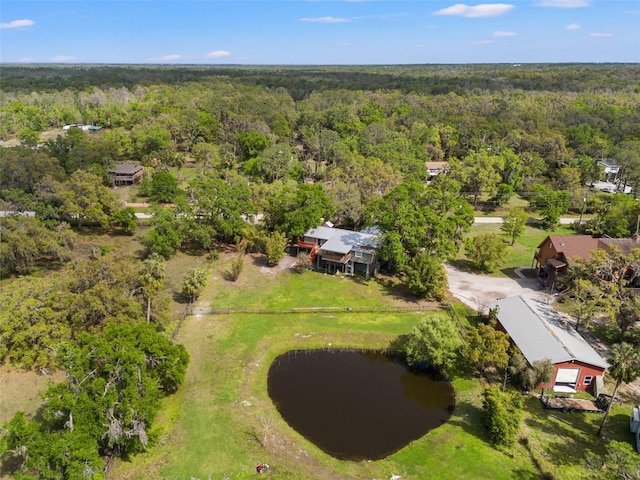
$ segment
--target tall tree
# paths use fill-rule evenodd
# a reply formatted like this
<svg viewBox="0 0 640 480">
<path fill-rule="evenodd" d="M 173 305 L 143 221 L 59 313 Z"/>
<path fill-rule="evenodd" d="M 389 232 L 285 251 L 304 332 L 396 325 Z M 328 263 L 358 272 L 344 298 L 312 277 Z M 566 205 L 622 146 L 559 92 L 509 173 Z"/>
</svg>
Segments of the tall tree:
<svg viewBox="0 0 640 480">
<path fill-rule="evenodd" d="M 170 258 L 181 245 L 183 241 L 182 228 L 180 219 L 176 218 L 172 210 L 167 208 L 155 207 L 152 218 L 150 222 L 152 228 L 141 241 L 147 248 L 149 252 L 158 254 L 166 259 Z"/>
<path fill-rule="evenodd" d="M 573 283 L 570 290 L 568 305 L 570 312 L 576 319 L 575 329 L 578 331 L 582 325 L 586 328 L 597 313 L 605 309 L 610 305 L 609 301 L 610 299 L 609 295 L 590 280 L 582 278 L 578 278 Z"/>
<path fill-rule="evenodd" d="M 426 252 L 421 252 L 410 259 L 406 268 L 405 273 L 408 280 L 408 287 L 417 296 L 423 298 L 428 298 L 443 302 L 446 296 L 448 285 L 447 275 L 441 260 Z"/>
<path fill-rule="evenodd" d="M 513 208 L 508 211 L 507 215 L 503 218 L 503 222 L 500 228 L 508 237 L 510 241 L 510 245 L 513 246 L 516 240 L 523 234 L 527 224 L 528 219 L 528 215 L 522 208 Z"/>
<path fill-rule="evenodd" d="M 4 217 L 0 217 L 0 275 L 15 273 L 26 274 L 30 272 L 38 262 L 63 262 L 70 259 L 70 254 L 75 245 L 76 236 L 71 230 L 68 224 L 63 223 L 52 229 L 46 228 L 37 218 L 19 215 L 11 215 Z"/>
<path fill-rule="evenodd" d="M 597 432 L 597 436 L 601 436 L 609 416 L 613 402 L 620 386 L 624 383 L 629 383 L 640 377 L 640 350 L 636 346 L 623 342 L 613 346 L 608 360 L 609 364 L 608 373 L 616 382 L 612 395 L 612 399 L 606 409 L 603 419 Z"/>
<path fill-rule="evenodd" d="M 508 336 L 504 333 L 489 325 L 483 324 L 479 324 L 478 326 L 467 329 L 466 334 L 466 343 L 463 349 L 464 356 L 469 363 L 476 368 L 482 378 L 487 369 L 491 367 L 498 369 L 503 369 L 507 367 L 509 360 L 509 345 Z"/>
<path fill-rule="evenodd" d="M 434 367 L 446 373 L 450 373 L 458 356 L 458 350 L 461 344 L 461 340 L 456 326 L 451 317 L 445 314 L 429 316 L 413 327 L 403 346 L 403 350 L 410 365 L 424 365 Z"/>
<path fill-rule="evenodd" d="M 152 316 L 152 306 L 153 302 L 157 297 L 163 288 L 165 279 L 164 266 L 162 259 L 158 254 L 154 253 L 143 261 L 139 276 L 140 286 L 146 301 L 146 320 L 148 324 L 151 320 Z"/>
<path fill-rule="evenodd" d="M 323 185 L 316 182 L 316 184 L 288 184 L 275 196 L 269 199 L 266 214 L 266 221 L 269 228 L 282 232 L 289 238 L 299 238 L 310 228 L 318 225 L 322 219 L 330 219 L 335 210 L 324 190 Z"/>
<path fill-rule="evenodd" d="M 402 183 L 394 188 L 387 194 L 373 203 L 367 211 L 367 223 L 379 227 L 382 232 L 382 248 L 381 255 L 390 265 L 391 270 L 403 270 L 408 259 L 423 250 L 440 258 L 457 253 L 462 235 L 468 230 L 473 222 L 473 209 L 459 194 L 459 183 L 443 178 L 426 187 L 423 183 L 415 182 Z"/>
<path fill-rule="evenodd" d="M 56 192 L 62 201 L 60 210 L 70 222 L 74 222 L 80 227 L 86 224 L 96 224 L 104 228 L 109 225 L 110 217 L 117 209 L 117 200 L 113 192 L 108 188 L 102 185 L 102 181 L 98 176 L 78 169 L 73 173 L 68 181 L 55 187 Z"/>
<path fill-rule="evenodd" d="M 523 398 L 516 392 L 503 392 L 499 389 L 495 387 L 490 387 L 485 390 L 483 405 L 483 409 L 485 413 L 485 420 L 491 443 L 499 447 L 511 447 L 517 439 L 521 421 L 523 416 Z"/>
<path fill-rule="evenodd" d="M 182 293 L 189 298 L 192 303 L 197 299 L 206 285 L 207 281 L 206 273 L 203 269 L 197 268 L 192 268 L 187 271 L 184 276 L 182 286 Z"/>
<path fill-rule="evenodd" d="M 467 257 L 477 265 L 481 269 L 485 271 L 492 271 L 504 262 L 506 253 L 508 246 L 498 234 L 494 233 L 481 233 L 465 241 L 465 249 Z"/>
<path fill-rule="evenodd" d="M 473 197 L 473 203 L 474 207 L 477 205 L 478 199 L 482 193 L 495 194 L 501 179 L 500 173 L 504 166 L 504 161 L 501 156 L 494 155 L 486 149 L 472 152 L 464 158 L 461 164 L 453 162 L 451 166 L 451 175 L 462 183 Z"/>
<path fill-rule="evenodd" d="M 191 180 L 187 189 L 187 203 L 181 207 L 189 224 L 186 233 L 195 224 L 208 229 L 210 238 L 208 242 L 203 243 L 204 248 L 209 246 L 214 238 L 226 242 L 235 242 L 239 240 L 242 228 L 246 225 L 245 218 L 255 213 L 255 208 L 250 190 L 246 183 L 246 179 L 234 173 L 229 176 L 229 180 L 222 179 L 217 172 L 209 172 L 200 174 Z"/>
<path fill-rule="evenodd" d="M 35 420 L 25 420 L 23 414 L 18 414 L 8 425 L 8 448 L 18 452 L 25 478 L 102 478 L 103 458 L 113 452 L 122 456 L 147 448 L 150 430 L 159 409 L 161 398 L 176 391 L 184 379 L 189 357 L 184 346 L 174 344 L 156 331 L 155 326 L 143 323 L 135 325 L 109 325 L 103 335 L 80 334 L 75 344 L 66 343 L 61 346 L 58 353 L 60 365 L 67 373 L 67 380 L 49 388 L 46 394 L 48 401 L 43 410 L 40 424 Z"/>
<path fill-rule="evenodd" d="M 150 200 L 157 203 L 171 203 L 176 201 L 182 192 L 179 186 L 178 180 L 171 174 L 167 172 L 158 172 L 153 175 L 151 179 L 150 192 Z"/>
</svg>

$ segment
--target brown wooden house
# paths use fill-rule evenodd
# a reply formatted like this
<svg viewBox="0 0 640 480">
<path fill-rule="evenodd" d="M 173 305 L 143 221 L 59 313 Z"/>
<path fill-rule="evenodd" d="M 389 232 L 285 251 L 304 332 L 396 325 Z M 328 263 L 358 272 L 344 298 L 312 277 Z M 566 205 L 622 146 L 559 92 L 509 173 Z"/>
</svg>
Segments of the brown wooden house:
<svg viewBox="0 0 640 480">
<path fill-rule="evenodd" d="M 144 168 L 140 165 L 120 163 L 108 171 L 108 172 L 112 179 L 114 186 L 125 185 L 132 185 L 141 181 L 144 175 Z"/>
<path fill-rule="evenodd" d="M 627 255 L 634 249 L 640 248 L 640 238 L 636 235 L 630 238 L 595 238 L 589 235 L 549 235 L 539 244 L 533 260 L 537 270 L 537 276 L 542 279 L 546 287 L 550 289 L 554 287 L 557 276 L 565 272 L 576 260 L 581 259 L 587 260 L 594 250 L 602 249 L 606 250 L 616 248 L 620 250 L 623 254 Z"/>
</svg>

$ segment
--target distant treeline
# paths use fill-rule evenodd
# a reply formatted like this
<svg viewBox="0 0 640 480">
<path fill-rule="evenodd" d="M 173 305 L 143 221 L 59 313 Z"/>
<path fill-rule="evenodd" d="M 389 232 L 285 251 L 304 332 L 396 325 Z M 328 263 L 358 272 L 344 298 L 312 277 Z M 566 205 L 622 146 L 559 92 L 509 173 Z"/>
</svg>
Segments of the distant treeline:
<svg viewBox="0 0 640 480">
<path fill-rule="evenodd" d="M 631 88 L 640 93 L 640 64 L 476 64 L 472 65 L 306 66 L 218 66 L 196 65 L 173 66 L 151 65 L 3 65 L 0 90 L 4 92 L 59 91 L 67 89 L 81 90 L 94 87 L 105 88 L 130 88 L 139 85 L 176 84 L 186 82 L 198 82 L 217 77 L 225 77 L 242 83 L 273 88 L 285 88 L 294 100 L 306 98 L 311 92 L 338 89 L 361 90 L 397 90 L 404 93 L 443 94 L 453 92 L 460 94 L 471 91 L 498 91 L 508 89 L 519 89 L 529 91 L 570 92 L 627 91 Z"/>
</svg>

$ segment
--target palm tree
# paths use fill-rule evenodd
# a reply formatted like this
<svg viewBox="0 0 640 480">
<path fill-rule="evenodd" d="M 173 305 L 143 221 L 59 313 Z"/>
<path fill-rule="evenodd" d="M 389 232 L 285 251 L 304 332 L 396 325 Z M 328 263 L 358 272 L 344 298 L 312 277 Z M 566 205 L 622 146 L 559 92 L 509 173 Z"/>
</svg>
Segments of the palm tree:
<svg viewBox="0 0 640 480">
<path fill-rule="evenodd" d="M 161 258 L 157 253 L 153 253 L 144 261 L 140 273 L 139 280 L 142 292 L 147 302 L 146 322 L 149 323 L 151 319 L 152 307 L 152 300 L 159 292 L 163 288 L 165 275 L 164 270 L 164 265 Z"/>
<path fill-rule="evenodd" d="M 625 342 L 613 345 L 611 357 L 607 358 L 610 364 L 608 371 L 610 376 L 616 381 L 611 400 L 607 408 L 601 424 L 596 435 L 601 436 L 605 425 L 608 418 L 613 401 L 621 384 L 631 382 L 640 376 L 640 351 L 637 347 Z"/>
</svg>

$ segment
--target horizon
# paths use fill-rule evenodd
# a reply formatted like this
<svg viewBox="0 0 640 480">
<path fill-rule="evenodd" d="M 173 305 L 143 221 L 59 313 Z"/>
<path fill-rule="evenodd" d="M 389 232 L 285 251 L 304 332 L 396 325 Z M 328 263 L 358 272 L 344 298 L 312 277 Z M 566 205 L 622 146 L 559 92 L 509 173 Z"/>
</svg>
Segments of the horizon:
<svg viewBox="0 0 640 480">
<path fill-rule="evenodd" d="M 0 11 L 0 64 L 63 64 L 237 66 L 343 66 L 509 64 L 561 64 L 640 63 L 640 0 L 506 0 L 502 3 L 460 3 L 456 0 L 336 0 L 332 1 L 212 0 L 188 1 L 170 0 L 152 3 L 145 1 L 33 1 L 5 0 Z"/>
<path fill-rule="evenodd" d="M 230 63 L 220 64 L 194 63 L 137 63 L 77 62 L 4 62 L 0 61 L 0 65 L 16 67 L 42 66 L 79 67 L 120 66 L 143 67 L 161 67 L 180 68 L 197 67 L 220 68 L 245 68 L 258 67 L 262 68 L 271 67 L 296 68 L 323 67 L 336 67 L 340 68 L 359 67 L 413 67 L 436 66 L 489 66 L 493 65 L 508 66 L 515 68 L 529 66 L 545 66 L 588 65 L 592 66 L 605 65 L 640 65 L 640 61 L 631 61 L 573 62 L 569 61 L 565 62 L 482 62 L 458 63 L 415 63 L 395 64 L 391 63 L 379 64 L 285 64 L 258 64 L 234 64 Z"/>
</svg>

